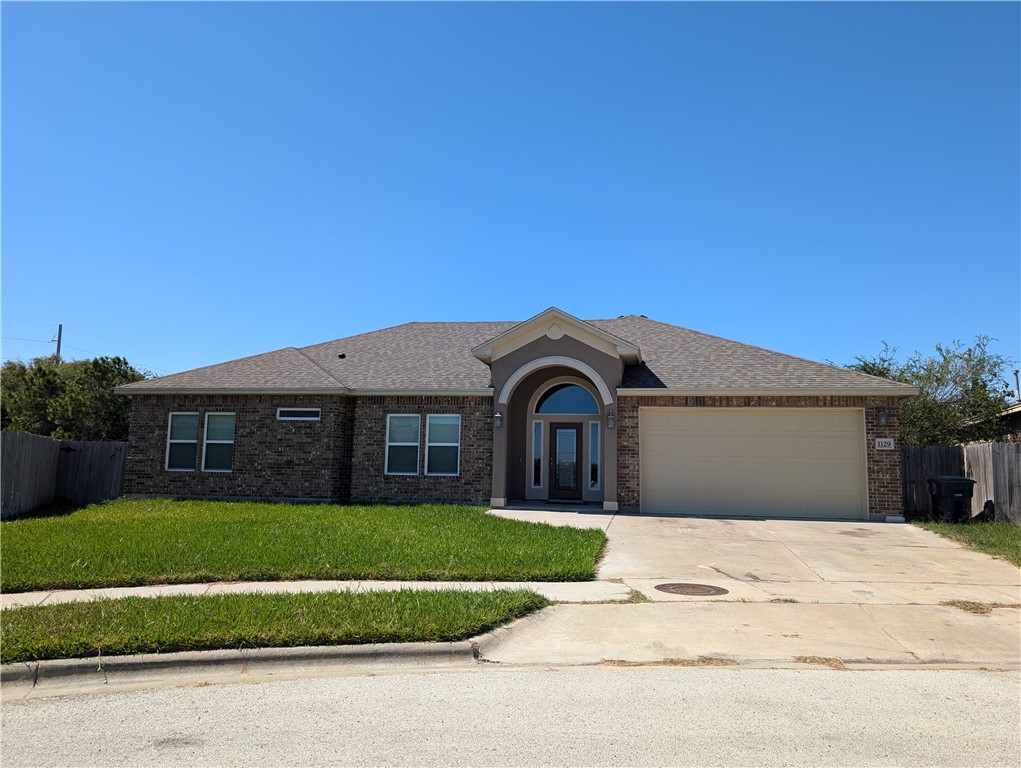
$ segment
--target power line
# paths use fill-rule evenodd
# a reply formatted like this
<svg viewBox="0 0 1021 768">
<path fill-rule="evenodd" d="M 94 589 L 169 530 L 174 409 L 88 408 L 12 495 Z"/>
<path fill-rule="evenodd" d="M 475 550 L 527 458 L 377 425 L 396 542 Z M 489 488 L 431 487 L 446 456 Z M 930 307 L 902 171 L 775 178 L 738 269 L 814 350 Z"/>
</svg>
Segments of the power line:
<svg viewBox="0 0 1021 768">
<path fill-rule="evenodd" d="M 52 327 L 53 323 L 45 323 L 34 321 L 21 320 L 13 318 L 3 317 L 2 320 L 10 322 L 19 322 L 23 323 L 43 326 L 48 327 Z"/>
<path fill-rule="evenodd" d="M 195 363 L 200 363 L 196 359 L 180 355 L 176 353 L 171 353 L 123 341 L 77 329 L 73 333 L 90 336 L 107 341 L 163 355 L 175 357 Z M 13 318 L 4 317 L 2 321 L 24 323 L 48 327 L 52 327 L 53 323 L 43 323 L 36 321 L 30 321 Z"/>
<path fill-rule="evenodd" d="M 175 371 L 170 370 L 148 364 L 144 361 L 135 361 L 135 363 L 143 369 L 148 370 L 170 374 L 174 373 Z M 65 344 L 64 347 L 89 354 L 95 355 L 99 357 L 99 353 Z M 39 343 L 53 343 L 51 342 L 43 342 L 39 340 L 25 339 L 21 339 L 14 337 L 1 337 L 5 339 L 24 341 L 36 341 Z M 20 360 L 20 358 L 4 355 L 3 360 L 7 361 Z"/>
</svg>

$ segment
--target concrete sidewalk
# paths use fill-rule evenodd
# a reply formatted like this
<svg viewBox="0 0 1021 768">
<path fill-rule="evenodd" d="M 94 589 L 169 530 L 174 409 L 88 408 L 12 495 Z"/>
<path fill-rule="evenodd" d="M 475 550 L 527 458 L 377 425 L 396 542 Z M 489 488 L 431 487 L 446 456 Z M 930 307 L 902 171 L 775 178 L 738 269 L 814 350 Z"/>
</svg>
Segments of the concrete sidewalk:
<svg viewBox="0 0 1021 768">
<path fill-rule="evenodd" d="M 529 589 L 557 603 L 577 603 L 623 601 L 630 599 L 631 589 L 622 583 L 606 581 L 574 582 L 448 582 L 426 581 L 270 581 L 266 582 L 225 582 L 76 590 L 62 590 L 0 594 L 0 610 L 20 607 L 127 597 L 150 597 L 180 595 L 208 595 L 250 593 L 296 593 L 350 591 L 358 592 L 408 590 L 438 590 L 451 589 L 471 591 L 489 591 L 497 589 Z"/>
</svg>

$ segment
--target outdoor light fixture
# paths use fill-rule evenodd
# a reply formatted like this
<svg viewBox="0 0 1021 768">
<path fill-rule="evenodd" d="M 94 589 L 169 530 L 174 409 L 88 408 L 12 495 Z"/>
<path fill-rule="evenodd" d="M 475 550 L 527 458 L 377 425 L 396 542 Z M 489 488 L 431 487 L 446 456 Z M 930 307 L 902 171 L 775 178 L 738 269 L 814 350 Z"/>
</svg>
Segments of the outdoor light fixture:
<svg viewBox="0 0 1021 768">
<path fill-rule="evenodd" d="M 502 421 L 503 417 L 501 411 L 497 410 L 494 414 L 494 427 L 499 429 L 502 425 Z"/>
<path fill-rule="evenodd" d="M 888 422 L 887 410 L 881 408 L 878 413 L 878 422 L 880 426 L 886 426 Z"/>
<path fill-rule="evenodd" d="M 608 410 L 606 416 L 606 425 L 607 429 L 615 429 L 615 412 L 612 410 Z"/>
</svg>

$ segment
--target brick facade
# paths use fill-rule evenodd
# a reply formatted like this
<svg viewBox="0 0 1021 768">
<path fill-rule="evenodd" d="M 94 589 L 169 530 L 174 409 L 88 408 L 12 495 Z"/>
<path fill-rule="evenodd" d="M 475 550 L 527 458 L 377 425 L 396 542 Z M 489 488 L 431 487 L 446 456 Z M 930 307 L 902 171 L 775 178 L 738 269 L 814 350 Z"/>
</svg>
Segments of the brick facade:
<svg viewBox="0 0 1021 768">
<path fill-rule="evenodd" d="M 780 397 L 748 396 L 719 397 L 657 396 L 653 397 L 620 397 L 618 403 L 617 422 L 618 502 L 621 509 L 637 511 L 640 507 L 640 470 L 639 407 L 771 407 L 854 408 L 863 409 L 865 414 L 865 441 L 867 464 L 868 505 L 870 515 L 902 514 L 903 508 L 899 435 L 899 399 L 890 397 L 844 396 Z M 896 450 L 882 451 L 875 449 L 876 438 L 895 438 Z M 886 426 L 881 425 L 880 411 L 886 413 Z"/>
<path fill-rule="evenodd" d="M 430 397 L 414 396 L 357 397 L 353 426 L 353 452 L 351 498 L 353 503 L 487 502 L 490 497 L 492 470 L 492 398 L 452 396 Z M 424 475 L 426 414 L 459 414 L 461 418 L 460 475 L 453 477 Z M 419 475 L 385 475 L 386 426 L 388 414 L 422 414 L 419 459 Z"/>
<path fill-rule="evenodd" d="M 132 415 L 125 475 L 125 494 L 204 498 L 330 501 L 364 503 L 445 502 L 485 502 L 489 499 L 492 457 L 492 399 L 484 397 L 381 397 L 244 395 L 190 396 L 139 395 L 132 398 Z M 426 414 L 459 414 L 461 418 L 460 475 L 452 477 L 424 475 Z M 422 414 L 419 476 L 385 475 L 386 426 L 387 414 Z M 205 472 L 201 471 L 205 413 L 236 413 L 233 471 L 229 472 Z M 165 470 L 169 414 L 176 412 L 199 413 L 198 452 L 195 471 L 183 472 Z M 279 407 L 321 408 L 321 421 L 278 421 L 276 414 Z"/>
<path fill-rule="evenodd" d="M 901 465 L 901 452 L 898 399 L 893 398 L 868 398 L 871 402 L 865 406 L 866 438 L 867 476 L 870 514 L 884 514 L 901 515 L 904 510 Z M 876 450 L 876 441 L 880 438 L 893 438 L 895 450 Z M 882 412 L 885 412 L 885 426 L 880 424 Z"/>
<path fill-rule="evenodd" d="M 125 494 L 212 498 L 332 500 L 346 499 L 350 494 L 352 404 L 349 398 L 334 396 L 203 395 L 179 396 L 137 395 L 132 398 L 132 413 L 125 473 Z M 234 464 L 232 472 L 205 472 L 201 470 L 205 413 L 235 412 Z M 194 472 L 172 472 L 165 469 L 169 415 L 174 412 L 197 412 L 199 416 L 198 454 Z M 321 421 L 278 421 L 277 408 L 321 408 Z"/>
<path fill-rule="evenodd" d="M 132 416 L 125 476 L 125 494 L 230 499 L 278 499 L 367 503 L 465 502 L 486 503 L 491 495 L 493 449 L 492 398 L 475 396 L 380 396 L 376 397 L 248 395 L 185 396 L 137 395 L 132 398 Z M 617 499 L 621 509 L 640 509 L 639 407 L 783 407 L 856 408 L 864 410 L 869 512 L 875 515 L 902 513 L 900 450 L 882 451 L 875 448 L 876 438 L 899 438 L 899 399 L 883 397 L 657 397 L 620 397 L 617 406 Z M 461 418 L 460 474 L 453 477 L 424 475 L 426 414 L 459 414 Z M 385 475 L 386 423 L 388 414 L 422 414 L 418 475 Z M 205 413 L 232 412 L 236 414 L 234 469 L 227 474 L 201 471 Z M 165 467 L 169 413 L 196 412 L 200 415 L 196 471 L 168 472 Z M 321 421 L 279 421 L 275 416 L 279 407 L 321 408 Z M 884 411 L 886 424 L 879 424 Z"/>
</svg>

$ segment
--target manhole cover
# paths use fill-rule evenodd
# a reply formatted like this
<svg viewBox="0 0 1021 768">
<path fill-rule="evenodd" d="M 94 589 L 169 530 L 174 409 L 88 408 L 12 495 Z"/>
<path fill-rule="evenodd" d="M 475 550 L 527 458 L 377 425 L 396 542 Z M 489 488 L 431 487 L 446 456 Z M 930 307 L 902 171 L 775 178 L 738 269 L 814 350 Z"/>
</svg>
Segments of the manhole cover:
<svg viewBox="0 0 1021 768">
<path fill-rule="evenodd" d="M 728 594 L 729 590 L 710 585 L 687 583 L 666 583 L 657 585 L 654 588 L 665 593 L 693 596 L 715 596 Z"/>
</svg>

